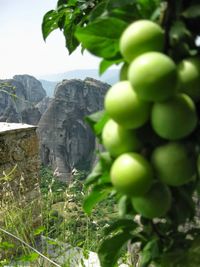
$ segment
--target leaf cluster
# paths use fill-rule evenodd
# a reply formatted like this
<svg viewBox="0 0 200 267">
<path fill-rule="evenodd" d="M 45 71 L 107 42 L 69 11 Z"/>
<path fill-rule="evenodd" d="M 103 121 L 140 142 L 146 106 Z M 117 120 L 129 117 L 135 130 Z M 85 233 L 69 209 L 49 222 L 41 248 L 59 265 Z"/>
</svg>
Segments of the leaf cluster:
<svg viewBox="0 0 200 267">
<path fill-rule="evenodd" d="M 192 56 L 198 54 L 200 49 L 197 41 L 200 31 L 198 26 L 200 22 L 200 7 L 198 0 L 189 2 L 181 0 L 175 1 L 153 0 L 139 0 L 123 1 L 119 0 L 115 1 L 111 0 L 92 0 L 88 1 L 84 0 L 65 0 L 58 1 L 56 9 L 48 11 L 43 17 L 42 28 L 43 36 L 45 40 L 52 31 L 59 29 L 63 32 L 65 39 L 67 48 L 70 54 L 81 44 L 83 50 L 86 49 L 94 55 L 102 58 L 99 70 L 101 74 L 113 64 L 118 64 L 122 62 L 122 57 L 119 50 L 119 39 L 124 29 L 132 22 L 139 19 L 147 19 L 158 22 L 166 31 L 166 52 L 177 61 L 186 56 Z"/>
<path fill-rule="evenodd" d="M 58 1 L 56 9 L 48 11 L 43 17 L 42 30 L 44 41 L 50 33 L 56 29 L 60 29 L 63 33 L 66 41 L 66 46 L 70 54 L 81 44 L 83 50 L 86 49 L 94 55 L 103 58 L 100 67 L 100 73 L 103 73 L 110 65 L 122 63 L 122 57 L 119 50 L 119 39 L 123 31 L 129 23 L 140 18 L 157 20 L 158 18 L 155 12 L 155 9 L 159 8 L 161 0 L 133 0 L 129 1 L 125 0 L 119 0 L 115 1 L 111 0 L 93 0 L 89 1 L 83 0 L 74 0 L 67 1 Z"/>
</svg>

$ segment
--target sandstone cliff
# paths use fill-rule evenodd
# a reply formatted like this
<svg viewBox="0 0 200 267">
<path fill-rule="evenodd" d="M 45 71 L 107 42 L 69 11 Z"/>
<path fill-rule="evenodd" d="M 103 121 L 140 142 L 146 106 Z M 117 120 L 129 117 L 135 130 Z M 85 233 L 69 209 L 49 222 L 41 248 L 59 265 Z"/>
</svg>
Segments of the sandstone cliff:
<svg viewBox="0 0 200 267">
<path fill-rule="evenodd" d="M 79 170 L 88 169 L 90 166 L 94 158 L 95 142 L 95 138 L 89 127 L 84 121 L 85 116 L 103 108 L 103 100 L 105 93 L 110 86 L 94 79 L 88 78 L 83 81 L 75 79 L 71 80 L 65 80 L 57 85 L 54 98 L 40 120 L 38 127 L 38 133 L 40 141 L 41 161 L 46 165 L 50 165 L 53 169 L 55 174 L 61 179 L 65 181 L 69 181 L 71 177 L 70 175 L 75 168 Z"/>
</svg>

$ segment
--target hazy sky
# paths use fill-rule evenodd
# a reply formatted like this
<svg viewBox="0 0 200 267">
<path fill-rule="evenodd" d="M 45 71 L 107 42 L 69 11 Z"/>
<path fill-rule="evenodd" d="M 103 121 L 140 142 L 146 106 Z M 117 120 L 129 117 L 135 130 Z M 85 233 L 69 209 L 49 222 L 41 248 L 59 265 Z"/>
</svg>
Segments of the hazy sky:
<svg viewBox="0 0 200 267">
<path fill-rule="evenodd" d="M 70 70 L 77 69 L 97 68 L 99 59 L 92 56 L 85 52 L 82 57 L 80 50 L 69 56 L 65 46 L 64 38 L 59 30 L 54 31 L 47 39 L 45 44 L 43 40 L 41 30 L 42 16 L 49 10 L 55 8 L 57 1 L 55 0 L 0 0 L 0 79 L 9 78 L 16 74 L 28 74 L 36 76 L 47 74 L 63 72 Z"/>
</svg>

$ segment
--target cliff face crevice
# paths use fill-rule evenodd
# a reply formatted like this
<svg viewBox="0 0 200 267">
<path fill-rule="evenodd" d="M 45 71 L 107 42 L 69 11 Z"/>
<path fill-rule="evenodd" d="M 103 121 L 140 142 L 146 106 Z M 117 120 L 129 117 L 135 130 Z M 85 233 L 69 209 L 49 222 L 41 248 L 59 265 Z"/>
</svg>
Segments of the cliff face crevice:
<svg viewBox="0 0 200 267">
<path fill-rule="evenodd" d="M 70 179 L 70 175 L 74 168 L 79 170 L 88 169 L 91 165 L 94 159 L 95 141 L 95 137 L 89 127 L 84 120 L 85 116 L 102 109 L 104 96 L 110 85 L 88 78 L 83 81 L 74 79 L 72 80 L 65 80 L 57 85 L 55 92 L 54 98 L 40 120 L 38 126 L 38 134 L 40 142 L 40 153 L 43 164 L 52 166 L 54 172 L 58 177 L 60 179 L 66 181 Z"/>
</svg>

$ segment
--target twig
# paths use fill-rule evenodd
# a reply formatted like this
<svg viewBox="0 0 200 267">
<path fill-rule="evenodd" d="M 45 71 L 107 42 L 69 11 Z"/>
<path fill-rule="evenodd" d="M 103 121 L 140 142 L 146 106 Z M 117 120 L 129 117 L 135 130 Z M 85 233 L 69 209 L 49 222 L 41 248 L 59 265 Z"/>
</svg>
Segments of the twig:
<svg viewBox="0 0 200 267">
<path fill-rule="evenodd" d="M 17 240 L 23 244 L 28 247 L 39 255 L 46 260 L 53 264 L 54 266 L 61 267 L 61 266 L 56 263 L 41 253 L 37 250 L 21 239 L 20 238 L 5 230 L 0 227 L 0 231 L 1 231 L 6 234 L 12 237 Z"/>
</svg>

